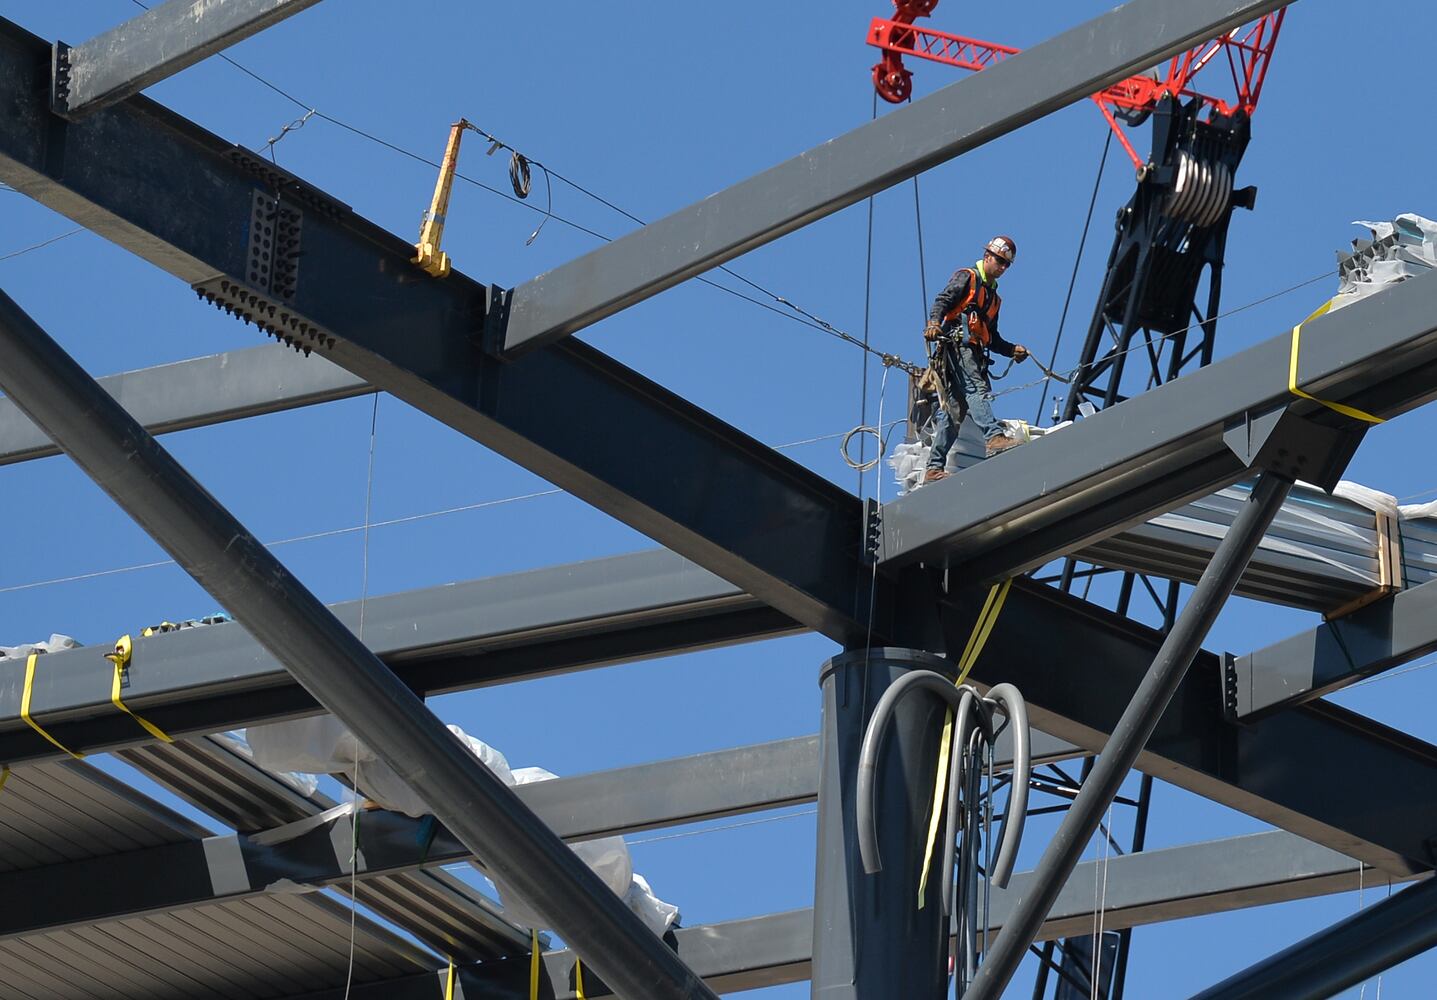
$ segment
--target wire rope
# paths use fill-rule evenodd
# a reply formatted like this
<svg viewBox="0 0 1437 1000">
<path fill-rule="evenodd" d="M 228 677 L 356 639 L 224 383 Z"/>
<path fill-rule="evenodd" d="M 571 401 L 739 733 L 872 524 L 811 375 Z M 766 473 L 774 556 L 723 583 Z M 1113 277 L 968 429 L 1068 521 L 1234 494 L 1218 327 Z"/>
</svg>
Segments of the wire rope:
<svg viewBox="0 0 1437 1000">
<path fill-rule="evenodd" d="M 1072 271 L 1048 365 L 1049 370 L 1054 368 L 1076 282 L 1105 168 L 1107 158 L 1114 132 L 1108 128 L 1093 188 Z M 1050 383 L 1045 380 L 1034 423 L 1041 423 Z"/>
</svg>

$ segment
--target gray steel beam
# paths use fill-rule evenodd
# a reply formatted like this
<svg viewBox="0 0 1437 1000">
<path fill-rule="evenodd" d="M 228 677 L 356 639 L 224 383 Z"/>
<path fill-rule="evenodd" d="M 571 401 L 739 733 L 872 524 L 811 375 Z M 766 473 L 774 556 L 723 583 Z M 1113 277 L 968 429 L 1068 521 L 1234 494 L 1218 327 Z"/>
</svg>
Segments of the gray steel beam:
<svg viewBox="0 0 1437 1000">
<path fill-rule="evenodd" d="M 800 632 L 798 624 L 675 554 L 656 550 L 371 598 L 366 601 L 365 641 L 414 691 L 428 695 Z M 265 720 L 315 711 L 318 705 L 277 660 L 237 624 L 219 624 L 136 639 L 126 702 L 172 735 L 215 732 Z M 133 720 L 112 706 L 103 648 L 86 647 L 47 654 L 37 668 L 31 712 L 66 745 L 91 750 L 108 750 L 149 740 Z M 12 763 L 53 757 L 59 752 L 22 721 L 19 687 L 0 684 L 0 759 Z M 345 602 L 332 609 L 350 627 L 358 621 L 358 602 Z"/>
<path fill-rule="evenodd" d="M 7 296 L 0 294 L 0 387 L 197 582 L 225 606 L 315 696 L 435 809 L 435 814 L 471 851 L 482 857 L 616 988 L 636 998 L 691 1000 L 714 995 L 520 800 L 452 735 L 418 698 L 276 559 Z"/>
<path fill-rule="evenodd" d="M 501 363 L 480 350 L 495 291 L 455 272 L 442 281 L 426 277 L 410 263 L 414 248 L 293 175 L 137 95 L 74 124 L 52 116 L 43 95 L 45 42 L 4 21 L 0 37 L 0 179 L 184 280 L 205 298 L 305 350 L 317 350 L 348 370 L 704 566 L 794 619 L 841 641 L 868 634 L 871 574 L 860 553 L 865 515 L 857 498 L 593 349 L 572 340 L 514 363 Z M 889 584 L 878 580 L 878 634 L 888 627 Z M 633 461 L 635 439 L 666 455 L 663 463 Z"/>
<path fill-rule="evenodd" d="M 293 354 L 280 345 L 258 347 L 103 377 L 98 380 L 153 434 L 191 428 L 350 397 L 374 391 L 362 380 L 316 356 L 296 365 Z M 1239 595 L 1324 612 L 1348 603 L 1378 586 L 1379 574 L 1375 538 L 1370 528 L 1372 513 L 1313 489 L 1297 487 L 1257 553 L 1235 592 Z M 1109 567 L 1195 582 L 1229 524 L 1245 485 L 1241 483 L 1074 552 L 1075 557 Z M 56 454 L 55 446 L 9 402 L 0 397 L 0 466 Z M 1356 531 L 1313 527 L 1313 511 L 1358 525 Z M 1433 575 L 1424 563 L 1410 561 L 1406 569 L 1409 587 Z M 1404 524 L 1404 541 L 1414 532 Z"/>
<path fill-rule="evenodd" d="M 1354 860 L 1278 830 L 1222 840 L 1116 857 L 1109 860 L 1104 926 L 1113 930 L 1354 890 L 1363 878 Z M 675 939 L 679 955 L 718 992 L 728 993 L 801 981 L 810 977 L 812 911 L 806 909 L 678 930 Z M 1093 882 L 1099 862 L 1084 862 L 1067 882 L 1039 936 L 1043 941 L 1092 932 Z M 466 994 L 497 1000 L 528 1000 L 527 962 L 520 970 L 493 963 L 458 970 Z M 430 976 L 354 988 L 353 1000 L 396 997 L 406 1000 L 441 1000 Z M 545 983 L 539 995 L 546 1000 L 574 1000 L 572 952 L 557 951 L 544 954 Z M 992 929 L 1000 929 L 1017 896 L 1029 889 L 1032 872 L 1015 875 L 1009 889 L 992 891 Z M 585 974 L 586 995 L 597 996 L 603 991 Z M 338 1000 L 339 993 L 317 995 L 311 1000 Z"/>
<path fill-rule="evenodd" d="M 1272 997 L 1297 998 L 1326 998 L 1364 981 L 1409 958 L 1437 946 L 1437 882 L 1427 881 L 1380 901 L 1196 995 L 1193 1000 L 1259 1000 Z"/>
<path fill-rule="evenodd" d="M 1326 702 L 1311 702 L 1247 725 L 1232 725 L 1224 716 L 1221 673 L 1217 656 L 1203 651 L 1187 674 L 1136 764 L 1139 770 L 1363 861 L 1396 876 L 1433 868 L 1431 832 L 1437 829 L 1437 796 L 1412 794 L 1413 788 L 1437 788 L 1437 747 Z M 1024 692 L 1033 726 L 1096 753 L 1101 751 L 1162 643 L 1159 633 L 1051 588 L 1015 579 L 983 653 L 970 673 L 970 681 L 985 686 L 1007 681 Z M 949 614 L 949 648 L 967 641 L 977 611 L 970 603 Z M 1334 796 L 1332 787 L 1362 788 L 1361 796 Z"/>
<path fill-rule="evenodd" d="M 0 938 L 275 891 L 276 887 L 346 885 L 349 879 L 351 817 L 341 816 L 318 823 L 276 843 L 274 832 L 209 837 L 53 866 L 0 873 L 0 892 L 27 899 L 45 885 L 45 902 L 0 913 Z M 564 841 L 581 841 L 715 819 L 812 802 L 816 798 L 819 769 L 819 737 L 807 736 L 516 787 L 517 797 Z M 378 809 L 361 813 L 359 862 L 353 875 L 358 880 L 472 859 L 475 855 L 443 827 L 426 846 L 418 819 Z M 1035 732 L 1034 762 L 1058 762 L 1079 753 L 1070 745 Z M 1010 765 L 1009 751 L 1000 746 L 998 767 Z M 58 891 L 61 885 L 78 887 L 72 892 Z"/>
<path fill-rule="evenodd" d="M 920 561 L 950 566 L 963 579 L 1005 578 L 1239 480 L 1253 463 L 1247 436 L 1260 420 L 1293 400 L 1288 383 L 1291 335 L 1286 333 L 1101 412 L 884 506 L 882 567 L 894 568 Z M 1321 398 L 1343 402 L 1388 419 L 1437 397 L 1437 278 L 1436 274 L 1404 282 L 1376 296 L 1303 325 L 1298 384 Z M 1313 403 L 1298 401 L 1296 411 L 1320 422 L 1346 421 Z M 1322 471 L 1304 466 L 1298 477 L 1324 486 Z"/>
<path fill-rule="evenodd" d="M 73 48 L 58 42 L 56 47 L 52 101 L 56 113 L 77 119 L 121 100 L 314 5 L 319 0 L 169 0 Z"/>
<path fill-rule="evenodd" d="M 991 950 L 985 954 L 975 979 L 964 995 L 965 1000 L 995 1000 L 1000 997 L 1025 956 L 1056 899 L 1153 732 L 1195 658 L 1206 635 L 1233 590 L 1245 566 L 1290 489 L 1294 479 L 1270 470 L 1264 472 L 1180 614 L 1138 687 L 1039 862 L 1031 890 L 1020 897 Z"/>
<path fill-rule="evenodd" d="M 1248 720 L 1309 701 L 1426 654 L 1437 651 L 1437 580 L 1406 590 L 1319 627 L 1242 656 L 1224 658 L 1225 696 L 1229 712 L 1235 719 Z"/>
<path fill-rule="evenodd" d="M 670 553 L 648 552 L 376 599 L 369 601 L 365 635 L 412 689 L 429 694 L 797 631 L 797 625 Z M 1428 868 L 1427 831 L 1437 828 L 1437 804 L 1410 795 L 1410 788 L 1437 787 L 1437 748 L 1319 701 L 1240 728 L 1226 723 L 1218 657 L 1205 652 L 1185 681 L 1139 766 L 1146 772 L 1399 874 Z M 1014 680 L 1027 695 L 1035 727 L 1096 754 L 1159 646 L 1160 635 L 1110 612 L 1026 580 L 1017 580 L 973 676 L 980 683 Z M 218 625 L 138 640 L 127 699 L 169 732 L 220 731 L 260 720 L 315 711 L 315 702 L 238 626 Z M 101 650 L 92 648 L 49 654 L 40 663 L 34 691 L 33 715 L 68 745 L 102 750 L 147 741 L 146 733 L 111 705 Z M 18 688 L 0 685 L 0 760 L 52 759 L 57 752 L 21 720 Z M 961 604 L 948 612 L 957 649 L 965 642 L 977 607 Z M 1357 801 L 1331 796 L 1329 774 L 1373 791 L 1370 799 Z M 340 605 L 342 618 L 358 610 Z"/>
<path fill-rule="evenodd" d="M 268 345 L 105 376 L 96 381 L 152 434 L 173 432 L 367 394 L 375 391 L 365 381 L 317 356 L 299 362 L 293 353 L 280 345 Z M 59 449 L 8 399 L 0 397 L 0 466 L 59 454 Z"/>
<path fill-rule="evenodd" d="M 1282 6 L 1278 0 L 1136 0 L 1123 6 L 677 212 L 515 288 L 503 349 L 514 354 L 550 343 L 711 268 L 971 150 L 1151 66 L 1177 52 Z"/>
</svg>

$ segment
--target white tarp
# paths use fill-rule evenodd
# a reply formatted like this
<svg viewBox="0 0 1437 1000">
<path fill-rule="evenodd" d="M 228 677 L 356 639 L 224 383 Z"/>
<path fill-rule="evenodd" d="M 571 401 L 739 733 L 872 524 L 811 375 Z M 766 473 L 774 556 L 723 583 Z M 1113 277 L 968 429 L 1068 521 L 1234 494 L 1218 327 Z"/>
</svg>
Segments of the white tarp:
<svg viewBox="0 0 1437 1000">
<path fill-rule="evenodd" d="M 245 736 L 252 759 L 261 767 L 284 776 L 287 772 L 358 775 L 358 785 L 364 794 L 383 807 L 418 818 L 433 812 L 395 771 L 377 757 L 332 715 L 249 727 Z M 629 849 L 621 836 L 571 843 L 570 848 L 657 934 L 663 935 L 679 918 L 678 908 L 655 897 L 647 881 L 633 871 Z M 452 725 L 447 728 L 506 785 L 512 786 L 552 779 L 557 776 L 537 766 L 512 770 L 503 753 Z M 539 929 L 550 927 L 540 914 L 527 907 L 496 873 L 489 873 L 505 907 L 506 916 L 517 923 Z"/>
</svg>

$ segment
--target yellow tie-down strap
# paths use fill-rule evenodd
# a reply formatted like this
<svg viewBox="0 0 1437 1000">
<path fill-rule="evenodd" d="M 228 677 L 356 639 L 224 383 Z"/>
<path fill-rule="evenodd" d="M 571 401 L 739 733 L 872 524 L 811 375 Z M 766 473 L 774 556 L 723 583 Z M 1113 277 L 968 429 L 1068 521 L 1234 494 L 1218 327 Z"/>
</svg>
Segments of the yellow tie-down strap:
<svg viewBox="0 0 1437 1000">
<path fill-rule="evenodd" d="M 28 656 L 22 698 L 21 714 L 23 721 L 54 746 L 75 760 L 82 760 L 85 754 L 71 750 L 52 736 L 32 718 L 30 713 L 36 664 L 39 654 L 33 652 Z"/>
<path fill-rule="evenodd" d="M 918 890 L 918 907 L 924 908 L 926 889 L 938 830 L 945 805 L 954 718 L 950 709 L 946 714 L 944 728 L 940 745 L 930 817 L 926 837 L 921 878 Z M 990 591 L 959 661 L 959 672 L 954 686 L 962 686 L 986 643 L 1006 600 L 1012 582 L 1011 578 L 994 585 Z"/>
<path fill-rule="evenodd" d="M 541 974 L 541 950 L 538 931 L 531 929 L 531 950 L 530 987 L 529 994 L 530 1000 L 539 1000 Z M 576 957 L 575 964 L 575 988 L 576 1000 L 586 1000 L 583 982 L 582 964 Z"/>
<path fill-rule="evenodd" d="M 127 634 L 118 639 L 112 652 L 104 655 L 114 664 L 114 669 L 111 693 L 111 701 L 120 710 L 129 715 L 147 732 L 155 738 L 167 743 L 174 742 L 172 737 L 125 705 L 121 697 L 124 676 L 132 657 L 133 645 L 131 636 Z"/>
<path fill-rule="evenodd" d="M 1290 355 L 1289 380 L 1289 390 L 1291 394 L 1316 402 L 1334 411 L 1354 419 L 1372 424 L 1380 424 L 1385 420 L 1353 407 L 1319 398 L 1299 388 L 1297 384 L 1298 377 L 1301 329 L 1304 324 L 1327 313 L 1331 308 L 1333 300 L 1330 299 L 1292 329 Z"/>
</svg>

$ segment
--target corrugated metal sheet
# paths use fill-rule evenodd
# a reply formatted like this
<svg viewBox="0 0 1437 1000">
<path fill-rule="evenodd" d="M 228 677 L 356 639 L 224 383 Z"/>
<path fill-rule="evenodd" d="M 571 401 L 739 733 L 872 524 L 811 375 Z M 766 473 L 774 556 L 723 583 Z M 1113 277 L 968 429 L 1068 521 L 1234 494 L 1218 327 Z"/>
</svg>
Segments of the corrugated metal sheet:
<svg viewBox="0 0 1437 1000">
<path fill-rule="evenodd" d="M 307 818 L 335 804 L 323 794 L 304 797 L 275 776 L 255 766 L 224 737 L 205 737 L 169 745 L 157 744 L 121 751 L 119 756 L 190 803 L 241 832 L 254 832 Z M 419 871 L 364 879 L 357 892 L 361 904 L 448 956 L 465 960 L 480 960 L 528 952 L 528 934 L 502 918 L 498 906 L 458 878 L 440 871 Z M 348 887 L 342 884 L 335 889 L 347 895 Z"/>
<path fill-rule="evenodd" d="M 321 989 L 342 988 L 350 970 L 350 909 L 321 893 L 260 896 L 0 940 L 0 1000 L 166 1000 L 170 998 L 258 998 L 290 996 Z M 73 860 L 100 857 L 208 836 L 209 831 L 83 762 L 66 761 L 16 768 L 0 796 L 0 870 L 43 867 Z M 354 981 L 367 982 L 434 971 L 440 963 L 436 956 L 360 914 L 354 920 Z M 6 906 L 23 906 L 23 900 L 6 900 Z"/>
</svg>

